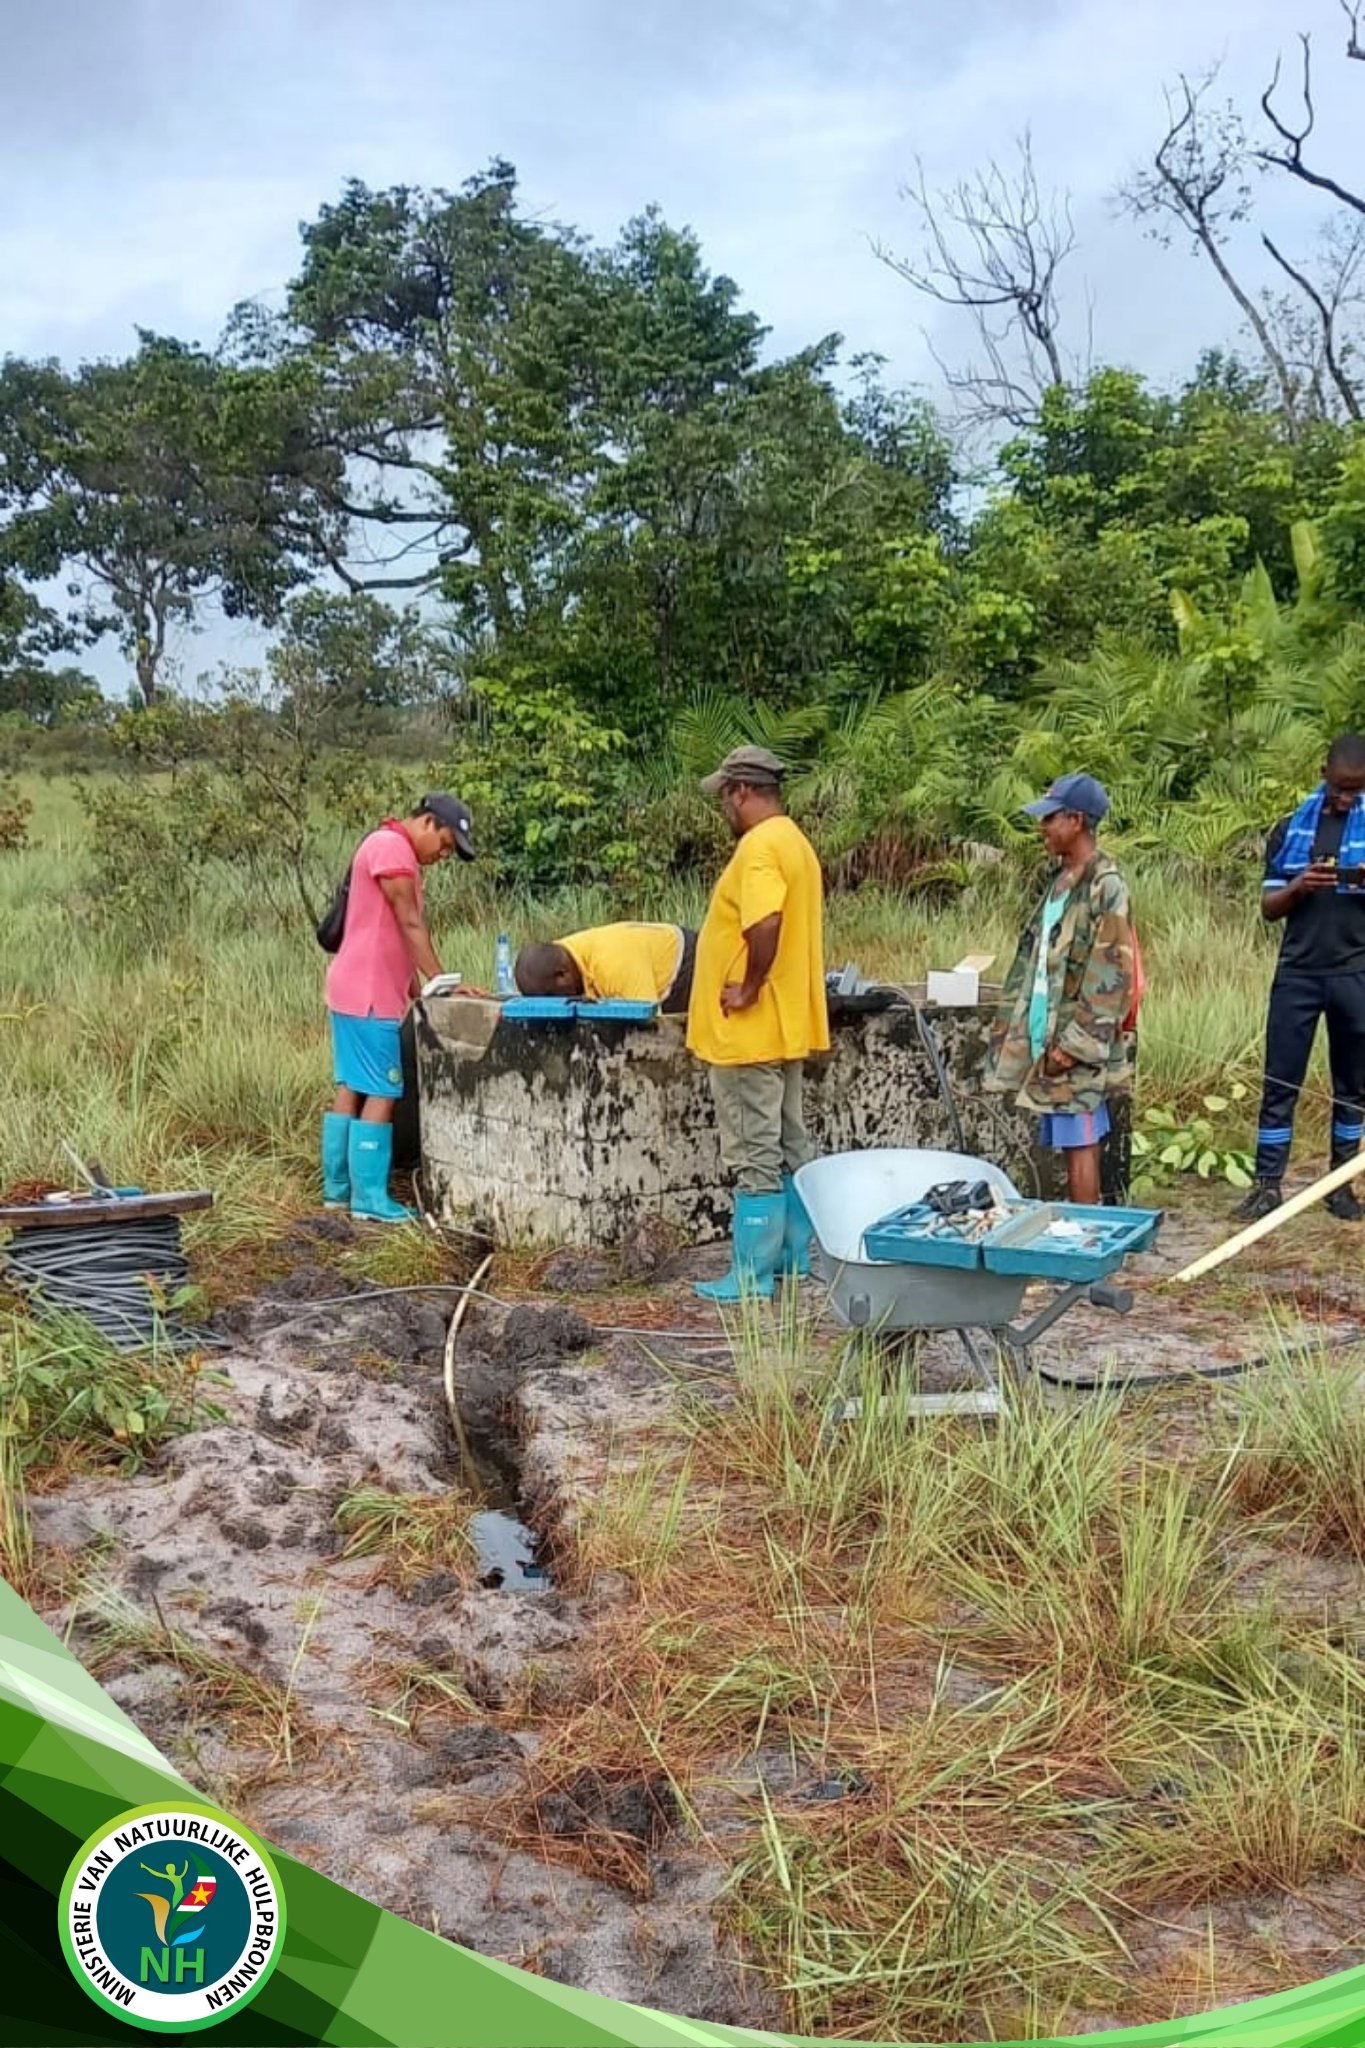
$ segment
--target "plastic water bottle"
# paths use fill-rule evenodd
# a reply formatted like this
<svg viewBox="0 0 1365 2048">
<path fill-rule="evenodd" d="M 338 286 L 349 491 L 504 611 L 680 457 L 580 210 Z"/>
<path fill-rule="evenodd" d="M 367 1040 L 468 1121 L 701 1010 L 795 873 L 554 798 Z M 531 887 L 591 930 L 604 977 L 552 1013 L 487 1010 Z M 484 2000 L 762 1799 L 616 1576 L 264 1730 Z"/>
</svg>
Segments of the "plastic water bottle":
<svg viewBox="0 0 1365 2048">
<path fill-rule="evenodd" d="M 507 997 L 514 993 L 510 937 L 506 932 L 497 935 L 495 958 L 495 992 L 500 997 Z"/>
</svg>

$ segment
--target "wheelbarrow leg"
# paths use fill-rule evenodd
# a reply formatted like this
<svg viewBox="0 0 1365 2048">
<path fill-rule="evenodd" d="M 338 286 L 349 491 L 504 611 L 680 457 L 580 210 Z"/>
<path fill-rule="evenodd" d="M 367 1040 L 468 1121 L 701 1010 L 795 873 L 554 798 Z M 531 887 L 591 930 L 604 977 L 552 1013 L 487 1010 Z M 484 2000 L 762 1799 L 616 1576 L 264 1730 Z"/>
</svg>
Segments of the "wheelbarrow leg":
<svg viewBox="0 0 1365 2048">
<path fill-rule="evenodd" d="M 920 1330 L 862 1331 L 856 1332 L 845 1354 L 845 1381 L 849 1377 L 848 1368 L 852 1365 L 855 1375 L 870 1366 L 880 1368 L 879 1376 L 883 1385 L 889 1384 L 902 1366 L 917 1378 L 919 1361 L 926 1334 Z M 835 1401 L 826 1419 L 831 1423 L 855 1419 L 863 1413 L 866 1404 L 862 1394 Z M 902 1396 L 884 1392 L 876 1398 L 875 1409 L 879 1414 Z M 908 1396 L 911 1407 L 917 1397 Z"/>
<path fill-rule="evenodd" d="M 1056 1323 L 1072 1307 L 1084 1299 L 1092 1306 L 1122 1315 L 1131 1310 L 1133 1298 L 1129 1290 L 1104 1282 L 1067 1284 L 1023 1326 L 1004 1325 L 998 1333 L 1002 1346 L 1008 1353 L 1021 1384 L 1032 1371 L 1031 1348 L 1033 1343 Z"/>
<path fill-rule="evenodd" d="M 980 1416 L 999 1415 L 1004 1409 L 1001 1384 L 1001 1352 L 992 1332 L 959 1327 L 955 1333 L 981 1384 L 979 1390 L 940 1396 L 942 1405 L 938 1412 L 971 1414 Z M 989 1356 L 982 1348 L 978 1338 L 983 1338 L 990 1347 Z"/>
<path fill-rule="evenodd" d="M 938 1393 L 882 1394 L 875 1403 L 876 1413 L 880 1414 L 893 1405 L 909 1417 L 956 1415 L 987 1417 L 1001 1414 L 1003 1406 L 997 1371 L 980 1352 L 970 1331 L 959 1327 L 955 1332 L 983 1384 L 978 1388 Z M 859 1418 L 865 1411 L 866 1404 L 860 1396 L 833 1403 L 827 1418 L 829 1425 Z M 916 1332 L 910 1354 L 916 1360 L 927 1333 Z"/>
<path fill-rule="evenodd" d="M 991 1388 L 998 1387 L 999 1371 L 998 1351 L 994 1359 L 989 1360 L 983 1356 L 971 1329 L 962 1326 L 956 1333 L 969 1361 L 984 1387 Z"/>
</svg>

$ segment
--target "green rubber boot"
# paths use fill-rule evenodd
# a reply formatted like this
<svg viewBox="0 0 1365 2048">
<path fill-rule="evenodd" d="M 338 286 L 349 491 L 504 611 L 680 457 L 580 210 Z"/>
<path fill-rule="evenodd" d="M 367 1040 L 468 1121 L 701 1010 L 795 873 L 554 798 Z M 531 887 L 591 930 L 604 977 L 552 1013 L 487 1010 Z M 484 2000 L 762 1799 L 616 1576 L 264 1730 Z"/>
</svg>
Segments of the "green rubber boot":
<svg viewBox="0 0 1365 2048">
<path fill-rule="evenodd" d="M 806 1206 L 796 1187 L 793 1174 L 783 1173 L 783 1185 L 785 1204 L 784 1242 L 780 1269 L 783 1277 L 800 1279 L 809 1276 L 813 1226 Z"/>
<path fill-rule="evenodd" d="M 349 1163 L 351 1194 L 351 1215 L 356 1219 L 398 1223 L 417 1220 L 416 1211 L 391 1199 L 387 1185 L 392 1160 L 393 1134 L 391 1125 L 354 1120 L 349 1135 Z"/>
<path fill-rule="evenodd" d="M 753 1194 L 741 1190 L 735 1198 L 732 1232 L 732 1256 L 730 1270 L 719 1281 L 696 1283 L 694 1291 L 700 1298 L 732 1304 L 747 1296 L 772 1297 L 776 1270 L 783 1251 L 787 1206 L 784 1192 Z"/>
<path fill-rule="evenodd" d="M 324 1207 L 331 1209 L 347 1208 L 350 1201 L 349 1141 L 353 1118 L 334 1112 L 328 1112 L 323 1116 L 321 1157 Z"/>
</svg>

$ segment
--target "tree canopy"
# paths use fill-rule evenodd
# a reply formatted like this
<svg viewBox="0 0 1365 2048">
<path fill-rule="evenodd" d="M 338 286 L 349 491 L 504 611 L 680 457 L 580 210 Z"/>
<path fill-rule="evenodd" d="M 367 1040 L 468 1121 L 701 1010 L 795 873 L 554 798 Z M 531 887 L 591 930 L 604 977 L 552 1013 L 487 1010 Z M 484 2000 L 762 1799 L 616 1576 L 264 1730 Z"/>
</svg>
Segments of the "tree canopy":
<svg viewBox="0 0 1365 2048">
<path fill-rule="evenodd" d="M 238 306 L 213 349 L 143 332 L 127 359 L 71 365 L 9 358 L 0 367 L 0 710 L 42 726 L 96 713 L 72 655 L 105 639 L 122 649 L 144 710 L 167 696 L 172 636 L 216 606 L 274 632 L 260 716 L 325 708 L 339 743 L 387 721 L 443 718 L 455 769 L 504 822 L 510 865 L 537 879 L 609 867 L 632 835 L 620 819 L 661 798 L 703 744 L 763 732 L 810 768 L 809 801 L 849 833 L 1002 833 L 1020 779 L 1082 744 L 1086 695 L 1104 708 L 1088 757 L 1108 760 L 1107 729 L 1171 762 L 1173 802 L 1199 762 L 1222 798 L 1261 802 L 1256 775 L 1228 778 L 1218 752 L 1279 725 L 1298 772 L 1316 672 L 1321 715 L 1365 721 L 1354 691 L 1365 612 L 1365 452 L 1358 381 L 1359 198 L 1315 166 L 1309 54 L 1297 126 L 1276 84 L 1258 136 L 1199 81 L 1172 88 L 1170 128 L 1124 191 L 1139 219 L 1211 261 L 1246 320 L 1239 345 L 1207 350 L 1174 388 L 1158 389 L 1132 367 L 1088 363 L 1066 344 L 1066 268 L 1076 242 L 1066 196 L 1047 194 L 1026 137 L 1017 174 L 993 164 L 936 200 L 921 179 L 909 193 L 927 248 L 894 261 L 908 285 L 976 322 L 981 351 L 949 383 L 967 409 L 947 418 L 833 333 L 783 355 L 735 281 L 710 270 L 697 236 L 646 207 L 606 244 L 526 210 L 512 165 L 498 160 L 454 190 L 349 185 L 302 226 L 298 267 L 276 310 Z M 1324 242 L 1315 253 L 1266 245 L 1275 289 L 1239 271 L 1254 166 L 1324 193 Z"/>
</svg>

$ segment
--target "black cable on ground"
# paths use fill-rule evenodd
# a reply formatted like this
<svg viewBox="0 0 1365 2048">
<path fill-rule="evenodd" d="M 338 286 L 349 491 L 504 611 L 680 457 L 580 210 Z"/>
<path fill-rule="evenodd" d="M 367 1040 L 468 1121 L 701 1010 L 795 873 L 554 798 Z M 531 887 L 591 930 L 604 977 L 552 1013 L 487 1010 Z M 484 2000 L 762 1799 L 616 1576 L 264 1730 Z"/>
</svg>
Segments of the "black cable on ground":
<svg viewBox="0 0 1365 2048">
<path fill-rule="evenodd" d="M 1314 1339 L 1280 1350 L 1264 1352 L 1245 1359 L 1215 1365 L 1170 1368 L 1157 1375 L 1149 1373 L 1105 1374 L 1091 1378 L 1055 1373 L 1030 1358 L 1026 1370 L 1049 1385 L 1086 1393 L 1141 1388 L 1149 1389 L 1176 1381 L 1220 1380 L 1233 1379 L 1277 1363 L 1291 1363 L 1327 1352 L 1347 1350 L 1365 1345 L 1365 1330 L 1357 1328 L 1326 1339 Z"/>
<path fill-rule="evenodd" d="M 190 1278 L 178 1216 L 16 1229 L 1 1253 L 8 1276 L 35 1307 L 83 1318 L 119 1350 L 130 1351 L 161 1345 L 187 1347 L 222 1342 L 217 1337 L 180 1326 L 169 1303 Z"/>
</svg>

